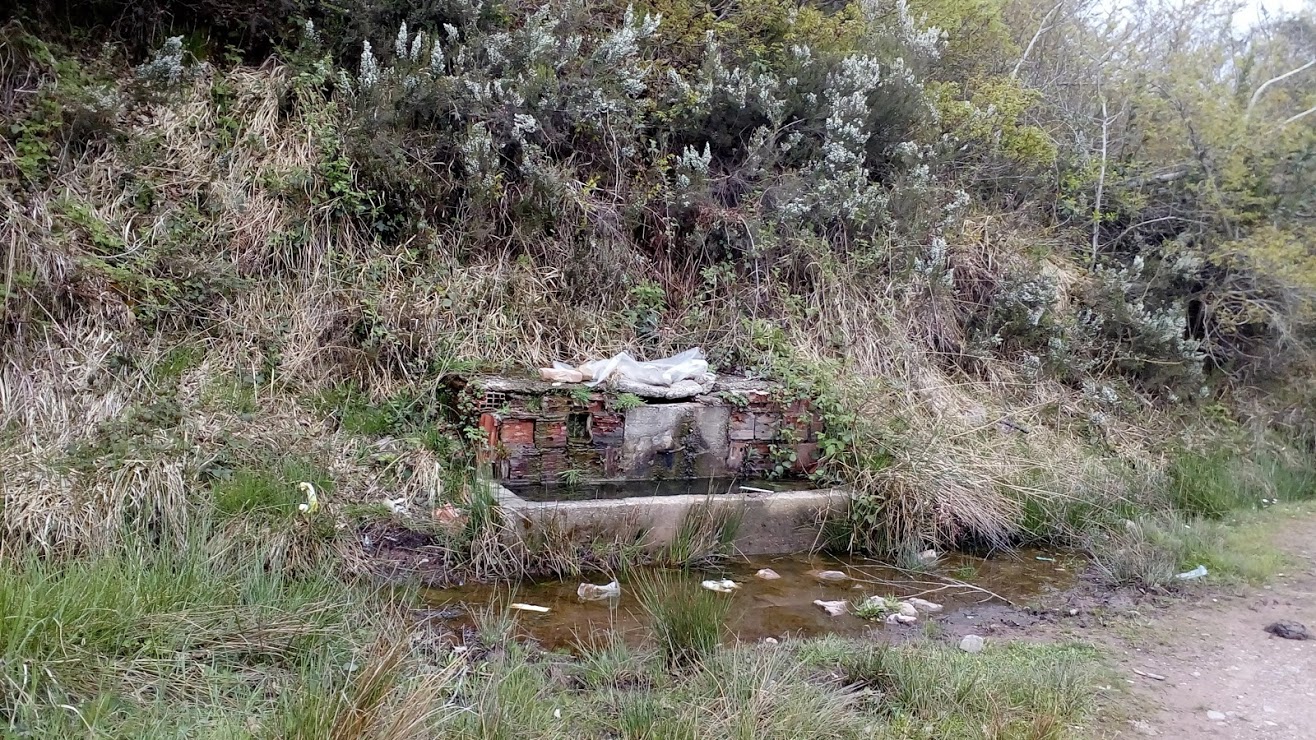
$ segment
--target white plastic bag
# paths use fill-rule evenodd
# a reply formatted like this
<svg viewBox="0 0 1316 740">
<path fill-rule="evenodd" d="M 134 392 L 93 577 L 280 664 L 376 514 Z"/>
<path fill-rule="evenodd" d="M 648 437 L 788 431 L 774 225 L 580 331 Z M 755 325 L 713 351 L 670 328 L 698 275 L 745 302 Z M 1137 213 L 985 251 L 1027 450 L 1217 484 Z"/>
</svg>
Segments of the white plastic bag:
<svg viewBox="0 0 1316 740">
<path fill-rule="evenodd" d="M 638 383 L 657 386 L 670 386 L 685 379 L 702 379 L 708 371 L 708 364 L 701 348 L 695 347 L 672 357 L 645 362 L 637 361 L 626 352 L 620 353 L 608 360 L 587 362 L 578 368 L 585 376 L 593 378 L 586 385 L 595 386 L 615 376 Z"/>
</svg>

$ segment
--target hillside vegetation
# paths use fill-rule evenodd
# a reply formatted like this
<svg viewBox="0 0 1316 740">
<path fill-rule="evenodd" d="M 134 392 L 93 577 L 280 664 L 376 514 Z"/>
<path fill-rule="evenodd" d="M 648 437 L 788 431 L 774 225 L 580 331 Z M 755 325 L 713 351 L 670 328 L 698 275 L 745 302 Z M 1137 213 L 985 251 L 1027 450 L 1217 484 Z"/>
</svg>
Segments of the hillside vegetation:
<svg viewBox="0 0 1316 740">
<path fill-rule="evenodd" d="M 215 736 L 410 737 L 442 719 L 484 738 L 515 729 L 462 725 L 461 692 L 495 704 L 516 682 L 474 684 L 395 640 L 400 611 L 341 579 L 370 571 L 372 535 L 409 529 L 462 577 L 571 571 L 628 557 L 627 543 L 505 543 L 472 467 L 467 419 L 445 381 L 452 373 L 526 368 L 628 352 L 650 358 L 701 345 L 718 372 L 758 374 L 817 397 L 828 422 L 821 475 L 855 490 L 851 519 L 830 533 L 832 546 L 900 558 L 925 549 L 1055 542 L 1089 550 L 1110 580 L 1157 586 L 1199 561 L 1230 571 L 1213 519 L 1313 494 L 1312 347 L 1316 272 L 1316 9 L 1237 27 L 1228 2 L 1148 3 L 1110 15 L 1088 0 L 876 0 L 818 5 L 785 0 L 608 2 L 51 0 L 5 11 L 0 50 L 0 554 L 0 672 L 0 717 L 13 730 L 144 736 L 200 726 Z M 1030 715 L 1032 737 L 1051 737 L 1079 715 L 1071 705 Z M 543 692 L 541 669 L 503 665 L 527 680 L 523 704 Z M 464 513 L 456 528 L 435 525 L 428 512 L 448 502 Z M 788 713 L 762 735 L 803 736 Z M 244 704 L 253 691 L 296 697 L 274 706 Z M 303 480 L 319 489 L 319 506 L 300 513 Z M 731 709 L 710 734 L 735 734 Z M 801 663 L 766 666 L 798 678 Z"/>
<path fill-rule="evenodd" d="M 846 544 L 886 551 L 1058 536 L 1090 512 L 1154 510 L 1167 503 L 1172 464 L 1210 428 L 1209 457 L 1227 465 L 1299 467 L 1314 438 L 1309 420 L 1316 131 L 1312 13 L 1232 28 L 1227 5 L 1156 6 L 1103 19 L 1095 7 L 1002 2 L 855 3 L 827 8 L 768 0 L 721 6 L 452 3 L 303 3 L 292 21 L 261 5 L 117 3 L 27 8 L 4 27 L 0 68 L 4 361 L 1 403 L 4 542 L 48 554 L 94 551 L 140 531 L 178 540 L 200 511 L 247 523 L 256 509 L 295 561 L 304 531 L 280 531 L 300 500 L 296 481 L 320 483 L 341 530 L 346 507 L 400 494 L 416 506 L 473 501 L 462 418 L 441 380 L 455 370 L 522 368 L 626 350 L 651 356 L 702 345 L 718 370 L 766 375 L 820 396 L 829 420 L 825 474 L 855 486 L 858 504 Z M 351 561 L 354 536 L 311 538 Z"/>
</svg>

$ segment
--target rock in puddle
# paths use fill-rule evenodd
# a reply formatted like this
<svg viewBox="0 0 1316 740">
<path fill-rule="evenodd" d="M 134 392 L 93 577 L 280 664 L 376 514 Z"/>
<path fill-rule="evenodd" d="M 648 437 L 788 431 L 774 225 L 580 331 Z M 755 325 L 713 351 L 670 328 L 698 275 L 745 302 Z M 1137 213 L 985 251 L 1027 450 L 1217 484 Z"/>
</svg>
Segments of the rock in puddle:
<svg viewBox="0 0 1316 740">
<path fill-rule="evenodd" d="M 839 616 L 847 612 L 848 606 L 848 602 L 843 600 L 833 601 L 815 600 L 813 603 L 821 608 L 832 616 Z"/>
<path fill-rule="evenodd" d="M 774 580 L 782 578 L 777 572 L 769 568 L 764 568 L 755 573 L 756 577 L 765 580 Z"/>
<path fill-rule="evenodd" d="M 909 597 L 906 602 L 916 608 L 918 612 L 931 613 L 939 612 L 943 609 L 942 605 L 917 597 Z"/>
<path fill-rule="evenodd" d="M 983 637 L 974 634 L 970 634 L 963 637 L 959 644 L 960 649 L 968 653 L 979 653 L 984 649 L 985 641 Z"/>
<path fill-rule="evenodd" d="M 818 580 L 826 582 L 843 582 L 851 579 L 847 574 L 841 571 L 833 570 L 812 571 L 812 575 Z"/>
</svg>

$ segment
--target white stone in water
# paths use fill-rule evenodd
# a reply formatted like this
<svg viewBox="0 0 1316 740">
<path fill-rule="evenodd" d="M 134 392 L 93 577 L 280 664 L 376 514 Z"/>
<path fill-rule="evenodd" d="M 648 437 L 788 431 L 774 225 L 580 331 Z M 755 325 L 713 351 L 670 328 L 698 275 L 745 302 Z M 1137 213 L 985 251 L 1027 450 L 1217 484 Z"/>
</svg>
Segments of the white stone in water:
<svg viewBox="0 0 1316 740">
<path fill-rule="evenodd" d="M 840 582 L 848 580 L 850 577 L 844 572 L 832 570 L 815 571 L 814 575 L 817 579 L 827 582 Z"/>
<path fill-rule="evenodd" d="M 782 578 L 777 572 L 769 568 L 764 568 L 756 572 L 756 577 L 765 580 L 774 580 Z"/>
<path fill-rule="evenodd" d="M 833 601 L 816 600 L 812 603 L 824 609 L 830 616 L 838 616 L 846 613 L 848 606 L 848 602 L 843 600 Z"/>
<path fill-rule="evenodd" d="M 919 612 L 932 613 L 939 612 L 944 608 L 940 604 L 916 597 L 911 597 L 905 600 L 905 601 L 914 607 Z"/>
<path fill-rule="evenodd" d="M 983 649 L 986 641 L 980 636 L 971 634 L 963 637 L 959 644 L 960 649 L 969 653 L 980 653 Z"/>
</svg>

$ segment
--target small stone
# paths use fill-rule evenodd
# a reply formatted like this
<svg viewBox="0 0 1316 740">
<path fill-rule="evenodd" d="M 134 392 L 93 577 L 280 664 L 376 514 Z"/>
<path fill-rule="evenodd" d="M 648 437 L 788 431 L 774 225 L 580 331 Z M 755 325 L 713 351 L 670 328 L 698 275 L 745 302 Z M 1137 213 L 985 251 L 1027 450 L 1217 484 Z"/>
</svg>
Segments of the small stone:
<svg viewBox="0 0 1316 740">
<path fill-rule="evenodd" d="M 917 616 L 912 616 L 901 613 L 891 613 L 884 619 L 885 623 L 889 625 L 906 624 L 911 624 L 917 621 Z"/>
<path fill-rule="evenodd" d="M 768 567 L 755 572 L 756 577 L 765 580 L 774 580 L 779 579 L 782 577 L 776 572 Z"/>
<path fill-rule="evenodd" d="M 911 597 L 905 600 L 920 612 L 933 613 L 942 611 L 943 605 L 916 597 Z"/>
<path fill-rule="evenodd" d="M 1076 608 L 1072 608 L 1068 611 L 1068 615 L 1072 617 L 1078 615 L 1080 611 Z"/>
<path fill-rule="evenodd" d="M 779 644 L 779 640 L 773 637 L 767 637 L 762 641 L 766 644 L 775 645 Z"/>
<path fill-rule="evenodd" d="M 908 602 L 901 602 L 898 607 L 900 615 L 914 619 L 918 618 L 918 611 L 914 606 L 914 605 Z"/>
<path fill-rule="evenodd" d="M 1135 733 L 1145 736 L 1153 737 L 1159 734 L 1155 727 L 1143 720 L 1131 720 L 1130 723 Z"/>
<path fill-rule="evenodd" d="M 963 637 L 959 644 L 960 649 L 968 653 L 979 653 L 983 650 L 985 642 L 983 637 L 971 634 Z"/>
<path fill-rule="evenodd" d="M 823 570 L 814 573 L 815 578 L 822 581 L 829 582 L 840 582 L 849 580 L 849 576 L 844 572 L 833 570 Z"/>
<path fill-rule="evenodd" d="M 818 606 L 832 616 L 838 616 L 846 613 L 848 606 L 848 602 L 843 600 L 833 601 L 816 600 L 812 603 Z"/>
<path fill-rule="evenodd" d="M 1212 721 L 1218 722 L 1222 722 L 1226 720 L 1227 716 L 1225 713 L 1214 710 L 1207 711 L 1207 718 Z"/>
</svg>

